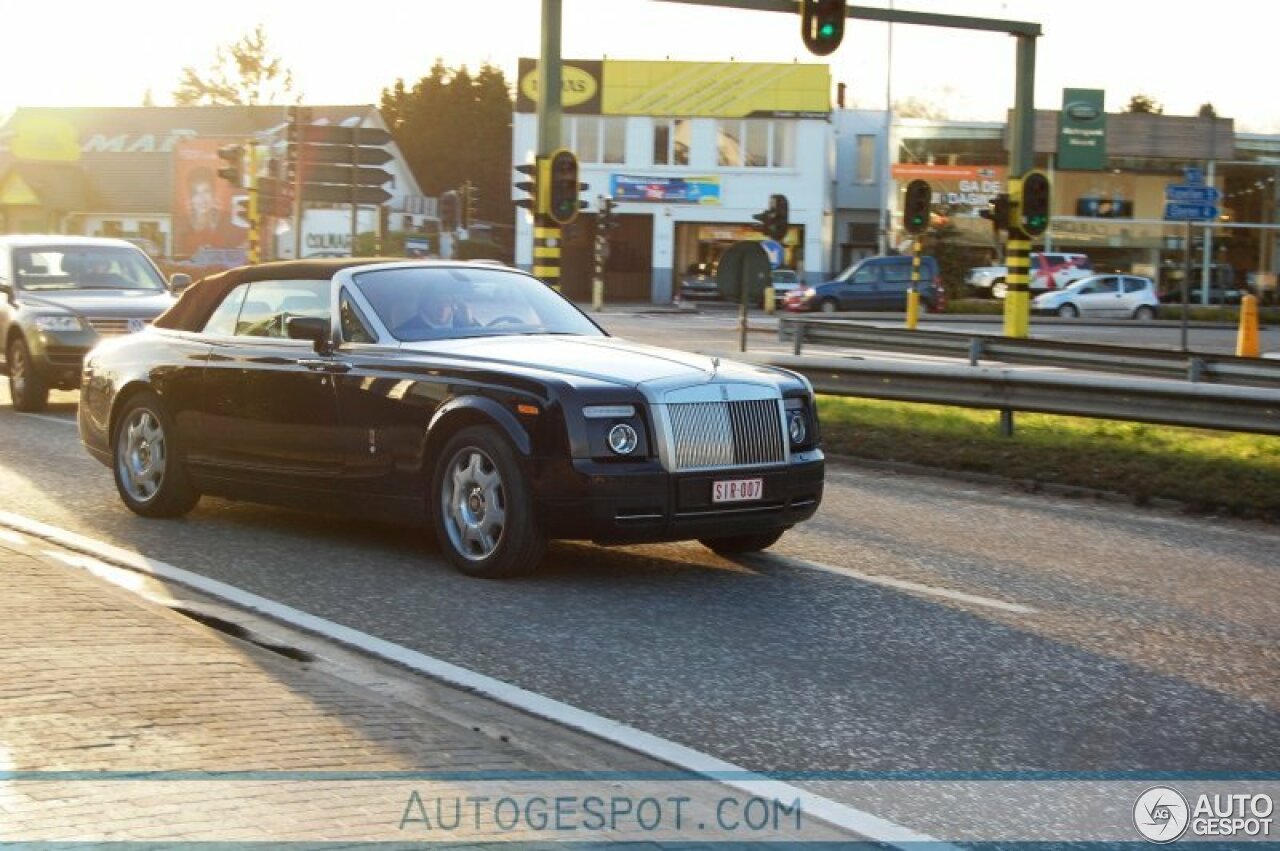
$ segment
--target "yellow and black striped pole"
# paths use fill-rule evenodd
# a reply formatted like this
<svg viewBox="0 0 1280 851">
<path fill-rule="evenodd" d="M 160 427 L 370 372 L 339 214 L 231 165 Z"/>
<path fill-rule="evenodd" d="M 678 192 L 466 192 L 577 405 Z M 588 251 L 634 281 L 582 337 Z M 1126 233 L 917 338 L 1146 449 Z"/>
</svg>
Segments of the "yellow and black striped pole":
<svg viewBox="0 0 1280 851">
<path fill-rule="evenodd" d="M 1007 269 L 1003 327 L 1005 337 L 1024 338 L 1029 337 L 1030 297 L 1030 255 L 1032 244 L 1030 239 L 1021 227 L 1021 179 L 1011 177 L 1009 181 L 1009 234 L 1006 259 Z"/>
<path fill-rule="evenodd" d="M 257 145 L 251 142 L 247 145 L 248 167 L 248 263 L 255 264 L 261 262 L 260 237 L 259 193 L 257 167 Z"/>
<path fill-rule="evenodd" d="M 533 275 L 556 290 L 560 290 L 561 227 L 546 215 L 535 215 L 534 240 Z"/>
<path fill-rule="evenodd" d="M 913 239 L 913 249 L 911 279 L 907 299 L 907 306 L 906 327 L 910 330 L 916 329 L 918 322 L 920 301 L 919 294 L 922 242 L 918 237 Z"/>
</svg>

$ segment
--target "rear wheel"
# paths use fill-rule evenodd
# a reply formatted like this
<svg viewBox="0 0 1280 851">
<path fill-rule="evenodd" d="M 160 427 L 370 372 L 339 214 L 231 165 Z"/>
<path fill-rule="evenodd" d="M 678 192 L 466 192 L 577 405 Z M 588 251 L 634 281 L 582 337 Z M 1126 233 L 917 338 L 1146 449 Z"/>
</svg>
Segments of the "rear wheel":
<svg viewBox="0 0 1280 851">
<path fill-rule="evenodd" d="M 28 347 L 22 336 L 15 336 L 10 342 L 7 353 L 10 393 L 14 409 L 23 412 L 36 412 L 44 410 L 47 405 L 49 393 L 49 386 L 37 372 Z"/>
<path fill-rule="evenodd" d="M 1153 320 L 1156 316 L 1156 312 L 1154 308 L 1150 306 L 1145 305 L 1137 308 L 1134 313 L 1134 318 L 1137 320 Z"/>
<path fill-rule="evenodd" d="M 545 540 L 534 516 L 533 499 L 510 444 L 498 430 L 490 426 L 472 426 L 461 430 L 446 442 L 432 480 L 432 524 L 444 555 L 461 573 L 482 578 L 509 577 L 531 573 L 537 566 L 545 549 Z"/>
<path fill-rule="evenodd" d="M 177 517 L 187 514 L 199 500 L 200 494 L 190 485 L 180 445 L 171 418 L 161 400 L 151 392 L 138 394 L 129 400 L 119 418 L 113 439 L 114 477 L 118 492 L 126 506 L 133 512 L 145 517 Z"/>
<path fill-rule="evenodd" d="M 773 530 L 775 531 L 711 538 L 699 538 L 700 543 L 717 553 L 723 555 L 727 555 L 757 552 L 768 548 L 778 541 L 786 530 Z"/>
<path fill-rule="evenodd" d="M 1060 306 L 1057 311 L 1057 316 L 1064 318 L 1077 318 L 1079 315 L 1079 310 L 1075 305 L 1067 303 Z"/>
</svg>

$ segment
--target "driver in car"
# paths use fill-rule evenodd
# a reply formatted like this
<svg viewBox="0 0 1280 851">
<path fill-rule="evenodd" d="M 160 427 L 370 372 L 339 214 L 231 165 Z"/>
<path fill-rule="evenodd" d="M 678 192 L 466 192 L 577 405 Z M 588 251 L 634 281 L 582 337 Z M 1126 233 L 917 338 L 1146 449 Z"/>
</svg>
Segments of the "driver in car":
<svg viewBox="0 0 1280 851">
<path fill-rule="evenodd" d="M 397 334 L 413 334 L 441 328 L 457 328 L 476 327 L 478 324 L 465 304 L 459 303 L 448 294 L 437 287 L 426 287 L 418 296 L 415 314 L 395 328 Z"/>
</svg>

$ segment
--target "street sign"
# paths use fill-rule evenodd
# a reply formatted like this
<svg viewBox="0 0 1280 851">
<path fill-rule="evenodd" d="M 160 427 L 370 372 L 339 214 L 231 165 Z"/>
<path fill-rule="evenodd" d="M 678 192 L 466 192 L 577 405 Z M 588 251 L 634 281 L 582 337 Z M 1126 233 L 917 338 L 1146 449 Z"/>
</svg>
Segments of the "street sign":
<svg viewBox="0 0 1280 851">
<path fill-rule="evenodd" d="M 717 285 L 722 295 L 729 301 L 737 301 L 744 298 L 748 301 L 758 300 L 771 280 L 771 270 L 767 252 L 758 240 L 733 243 L 722 255 L 717 268 Z"/>
<path fill-rule="evenodd" d="M 302 184 L 302 200 L 323 203 L 377 205 L 392 199 L 391 193 L 379 187 L 367 186 L 354 187 L 335 184 Z"/>
<path fill-rule="evenodd" d="M 307 124 L 299 127 L 302 141 L 309 143 L 346 145 L 379 146 L 388 144 L 391 140 L 391 135 L 387 130 L 371 127 L 348 127 L 336 125 Z"/>
<path fill-rule="evenodd" d="M 356 164 L 371 166 L 383 165 L 393 159 L 393 155 L 384 148 L 372 147 L 353 147 L 346 145 L 319 145 L 305 144 L 301 146 L 303 163 L 320 163 L 344 165 Z M 296 161 L 296 146 L 291 144 L 288 148 L 287 154 L 290 159 Z"/>
<path fill-rule="evenodd" d="M 1222 198 L 1222 192 L 1215 187 L 1203 185 L 1181 184 L 1167 184 L 1165 191 L 1165 201 L 1170 202 L 1185 202 L 1214 204 Z"/>
<path fill-rule="evenodd" d="M 1204 180 L 1203 171 L 1199 168 L 1195 167 L 1183 167 L 1184 178 L 1187 184 L 1196 185 L 1204 185 Z"/>
<path fill-rule="evenodd" d="M 1217 219 L 1219 215 L 1219 210 L 1215 205 L 1206 203 L 1202 204 L 1192 203 L 1167 202 L 1164 209 L 1164 219 L 1174 221 L 1196 221 Z"/>
<path fill-rule="evenodd" d="M 784 259 L 784 249 L 781 243 L 771 239 L 765 239 L 760 241 L 760 245 L 764 248 L 768 256 L 771 267 L 776 269 L 781 266 Z"/>
<path fill-rule="evenodd" d="M 392 179 L 391 174 L 383 169 L 374 167 L 331 164 L 311 164 L 303 167 L 304 181 L 312 183 L 327 183 L 378 186 L 386 183 Z"/>
</svg>

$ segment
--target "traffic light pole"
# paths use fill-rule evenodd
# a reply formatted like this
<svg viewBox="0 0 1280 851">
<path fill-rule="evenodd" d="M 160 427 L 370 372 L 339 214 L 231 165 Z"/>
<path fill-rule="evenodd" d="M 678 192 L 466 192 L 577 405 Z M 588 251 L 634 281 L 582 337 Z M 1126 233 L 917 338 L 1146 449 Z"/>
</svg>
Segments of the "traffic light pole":
<svg viewBox="0 0 1280 851">
<path fill-rule="evenodd" d="M 260 238 L 261 234 L 261 219 L 259 207 L 258 168 L 257 146 L 252 140 L 247 143 L 248 181 L 248 263 L 255 264 L 261 262 Z"/>
<path fill-rule="evenodd" d="M 542 0 L 542 26 L 538 78 L 538 100 L 537 109 L 538 125 L 537 158 L 548 157 L 560 147 L 563 122 L 561 40 L 562 0 Z M 561 228 L 548 214 L 534 212 L 534 245 L 533 274 L 558 291 L 560 287 Z M 549 188 L 539 185 L 538 192 L 549 192 Z"/>
<path fill-rule="evenodd" d="M 907 329 L 915 330 L 918 324 L 919 310 L 919 291 L 922 245 L 922 240 L 916 235 L 912 242 L 912 266 L 910 287 L 908 291 L 906 325 Z"/>
<path fill-rule="evenodd" d="M 1007 286 L 1003 319 L 1004 335 L 1015 338 L 1029 337 L 1030 303 L 1029 259 L 1032 243 L 1022 227 L 1022 176 L 1034 166 L 1034 100 L 1035 36 L 1019 35 L 1017 45 L 1017 70 L 1010 156 L 1009 183 L 1010 207 L 1009 238 L 1007 249 Z"/>
</svg>

